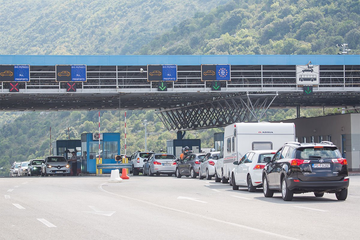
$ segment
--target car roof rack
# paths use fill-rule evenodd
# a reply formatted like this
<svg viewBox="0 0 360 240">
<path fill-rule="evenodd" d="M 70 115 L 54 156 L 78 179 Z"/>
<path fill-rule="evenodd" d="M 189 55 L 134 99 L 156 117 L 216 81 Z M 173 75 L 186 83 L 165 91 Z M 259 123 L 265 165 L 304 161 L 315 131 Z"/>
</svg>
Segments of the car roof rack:
<svg viewBox="0 0 360 240">
<path fill-rule="evenodd" d="M 286 142 L 286 144 L 291 144 L 300 146 L 302 144 L 299 142 Z"/>
</svg>

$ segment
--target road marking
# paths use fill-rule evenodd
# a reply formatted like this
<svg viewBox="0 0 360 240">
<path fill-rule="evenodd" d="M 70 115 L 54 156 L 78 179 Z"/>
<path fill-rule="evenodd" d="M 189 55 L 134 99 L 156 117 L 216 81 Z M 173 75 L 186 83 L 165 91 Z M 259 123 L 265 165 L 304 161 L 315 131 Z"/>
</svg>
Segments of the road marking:
<svg viewBox="0 0 360 240">
<path fill-rule="evenodd" d="M 18 184 L 16 187 L 15 185 L 15 188 L 19 188 Z"/>
<path fill-rule="evenodd" d="M 4 195 L 5 199 L 10 199 L 10 195 Z"/>
<path fill-rule="evenodd" d="M 41 218 L 38 218 L 36 219 L 45 225 L 50 228 L 51 227 L 56 227 L 56 226 L 45 219 Z"/>
<path fill-rule="evenodd" d="M 188 200 L 197 202 L 202 203 L 208 203 L 204 201 L 203 201 L 193 198 L 180 196 L 176 199 L 184 200 Z"/>
<path fill-rule="evenodd" d="M 28 184 L 28 182 L 24 182 L 21 184 Z"/>
<path fill-rule="evenodd" d="M 8 189 L 7 192 L 11 192 L 15 189 Z"/>
<path fill-rule="evenodd" d="M 211 189 L 211 190 L 217 192 L 221 192 L 219 190 L 215 189 Z"/>
<path fill-rule="evenodd" d="M 197 217 L 212 221 L 229 225 L 245 229 L 264 234 L 277 237 L 279 238 L 293 240 L 297 240 L 296 238 L 290 237 L 272 232 L 267 231 L 252 227 L 227 221 L 220 220 L 216 218 L 206 216 L 190 212 L 186 212 L 186 211 L 165 206 L 139 199 L 135 198 L 110 192 L 104 189 L 103 188 L 103 184 L 99 184 L 99 189 L 104 192 L 111 195 L 123 198 L 133 201 L 135 201 L 153 206 L 171 211 L 180 213 Z"/>
<path fill-rule="evenodd" d="M 19 209 L 21 209 L 21 210 L 26 208 L 23 207 L 19 204 L 14 204 L 13 202 L 13 205 Z"/>
<path fill-rule="evenodd" d="M 314 211 L 325 212 L 329 212 L 326 210 L 319 209 L 306 207 L 301 206 L 294 206 L 294 207 L 308 210 Z"/>
<path fill-rule="evenodd" d="M 235 195 L 230 195 L 233 197 L 241 199 L 250 200 L 251 200 L 251 198 L 243 197 Z"/>
<path fill-rule="evenodd" d="M 97 209 L 93 206 L 89 206 L 89 208 L 90 208 L 94 211 L 85 211 L 86 213 L 97 214 L 95 215 L 109 216 L 109 217 L 113 215 L 116 211 L 102 211 Z"/>
</svg>

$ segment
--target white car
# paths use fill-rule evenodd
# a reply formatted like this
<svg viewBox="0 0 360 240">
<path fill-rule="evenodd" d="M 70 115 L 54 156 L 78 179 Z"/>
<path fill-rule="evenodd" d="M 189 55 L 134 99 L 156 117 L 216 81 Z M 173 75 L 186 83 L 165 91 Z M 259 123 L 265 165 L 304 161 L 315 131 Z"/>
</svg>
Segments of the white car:
<svg viewBox="0 0 360 240">
<path fill-rule="evenodd" d="M 206 180 L 211 180 L 214 175 L 215 177 L 215 164 L 219 157 L 220 153 L 221 152 L 211 152 L 206 155 L 206 156 L 201 162 L 199 168 L 199 178 L 200 180 L 204 178 L 208 179 Z"/>
<path fill-rule="evenodd" d="M 232 172 L 231 177 L 231 181 L 233 190 L 238 190 L 240 185 L 241 186 L 247 187 L 249 192 L 254 192 L 257 187 L 262 187 L 262 173 L 264 168 L 266 164 L 266 160 L 270 160 L 276 152 L 276 150 L 254 150 L 256 151 L 251 151 L 245 154 L 240 161 L 233 162 L 235 166 Z"/>
<path fill-rule="evenodd" d="M 28 169 L 29 161 L 24 161 L 23 163 L 22 161 L 19 169 L 19 175 L 22 176 L 27 176 L 28 174 Z"/>
<path fill-rule="evenodd" d="M 143 173 L 144 165 L 144 160 L 148 160 L 148 158 L 154 153 L 152 152 L 142 152 L 138 151 L 133 154 L 131 158 L 132 170 L 133 175 L 139 175 L 140 172 Z"/>
</svg>

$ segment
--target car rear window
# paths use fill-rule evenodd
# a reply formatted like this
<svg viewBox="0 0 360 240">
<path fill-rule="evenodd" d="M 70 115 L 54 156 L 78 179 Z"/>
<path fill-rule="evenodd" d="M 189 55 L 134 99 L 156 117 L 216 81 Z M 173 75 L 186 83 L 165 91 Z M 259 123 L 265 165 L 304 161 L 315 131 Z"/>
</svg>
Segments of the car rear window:
<svg viewBox="0 0 360 240">
<path fill-rule="evenodd" d="M 138 155 L 142 158 L 150 158 L 148 157 L 152 154 L 150 153 L 141 153 Z"/>
<path fill-rule="evenodd" d="M 48 158 L 48 162 L 66 162 L 66 159 L 62 157 L 50 157 L 52 158 Z"/>
<path fill-rule="evenodd" d="M 207 155 L 198 155 L 198 159 L 203 160 L 206 156 Z"/>
<path fill-rule="evenodd" d="M 272 158 L 273 157 L 275 153 L 266 153 L 264 154 L 260 154 L 259 156 L 258 163 L 267 163 L 263 160 L 267 157 L 270 157 L 271 160 Z"/>
<path fill-rule="evenodd" d="M 324 147 L 318 146 L 320 147 L 301 148 L 297 149 L 296 154 L 296 158 L 301 159 L 328 159 L 341 158 L 341 154 L 339 150 L 337 148 L 331 147 Z"/>
<path fill-rule="evenodd" d="M 163 154 L 161 155 L 155 155 L 155 159 L 159 160 L 164 159 L 175 159 L 174 155 Z"/>
<path fill-rule="evenodd" d="M 23 167 L 28 166 L 28 162 L 25 162 L 20 165 Z"/>
</svg>

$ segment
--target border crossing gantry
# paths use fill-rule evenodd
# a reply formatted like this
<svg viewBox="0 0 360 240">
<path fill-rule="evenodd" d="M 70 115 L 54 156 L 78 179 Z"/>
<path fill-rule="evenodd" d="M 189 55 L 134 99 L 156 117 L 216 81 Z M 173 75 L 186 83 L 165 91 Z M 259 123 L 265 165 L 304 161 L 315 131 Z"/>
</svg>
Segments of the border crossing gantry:
<svg viewBox="0 0 360 240">
<path fill-rule="evenodd" d="M 154 109 L 169 130 L 181 130 L 220 127 L 236 122 L 257 121 L 261 119 L 269 108 L 310 107 L 358 107 L 360 103 L 360 56 L 356 55 L 304 55 L 298 56 L 294 55 L 238 56 L 233 55 L 225 56 L 70 56 L 18 56 L 0 56 L 0 107 L 1 111 L 70 110 L 130 109 Z M 58 81 L 57 66 L 80 66 L 77 70 L 84 71 L 83 81 L 77 82 L 70 79 L 69 82 Z M 28 81 L 1 81 L 2 75 L 9 75 L 7 67 L 12 65 L 19 76 L 19 65 L 28 65 Z M 172 70 L 176 68 L 176 79 L 169 81 L 159 80 L 156 75 L 158 70 Z M 220 81 L 207 80 L 221 73 L 214 66 L 225 66 L 224 74 L 228 74 Z M 66 67 L 61 70 L 62 77 L 70 77 L 66 72 Z M 169 69 L 160 68 L 169 65 Z M 150 71 L 154 75 L 149 78 Z M 211 77 L 213 67 L 215 72 Z"/>
</svg>

